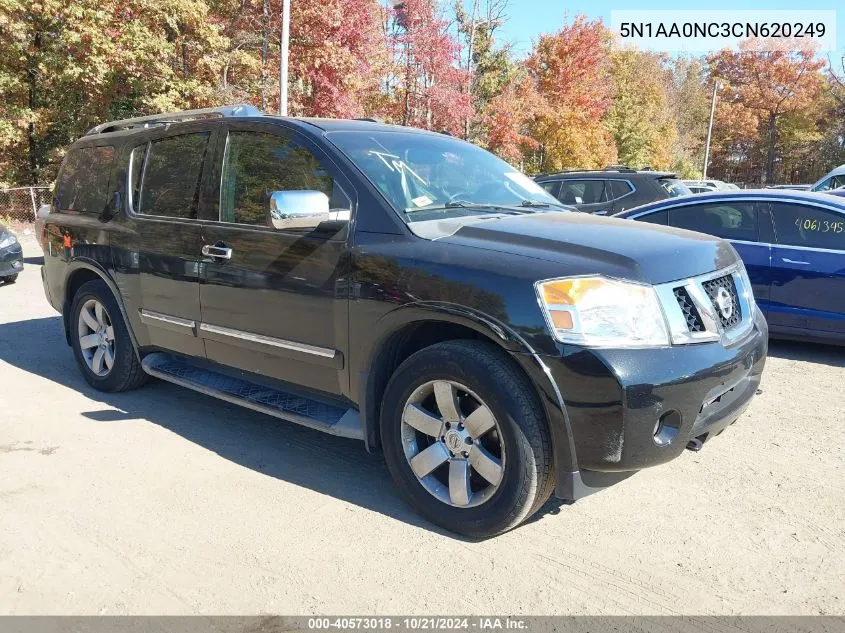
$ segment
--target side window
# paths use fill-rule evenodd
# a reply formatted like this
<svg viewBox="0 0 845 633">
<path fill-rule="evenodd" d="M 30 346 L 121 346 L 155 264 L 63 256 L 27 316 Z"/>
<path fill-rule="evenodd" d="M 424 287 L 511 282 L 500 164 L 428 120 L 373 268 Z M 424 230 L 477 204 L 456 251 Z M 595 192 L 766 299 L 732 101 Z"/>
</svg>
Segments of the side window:
<svg viewBox="0 0 845 633">
<path fill-rule="evenodd" d="M 668 225 L 668 211 L 664 209 L 659 211 L 653 212 L 636 218 L 637 221 L 645 222 L 663 225 Z"/>
<path fill-rule="evenodd" d="M 591 204 L 605 202 L 607 199 L 605 192 L 605 180 L 565 180 L 561 181 L 561 189 L 558 198 L 565 204 Z"/>
<path fill-rule="evenodd" d="M 750 241 L 758 241 L 758 225 L 754 203 L 732 202 L 710 203 L 684 206 L 671 209 L 668 217 L 670 226 L 706 233 L 727 239 Z"/>
<path fill-rule="evenodd" d="M 110 174 L 115 151 L 114 146 L 102 146 L 100 147 L 78 148 L 70 151 L 64 161 L 61 175 L 56 187 L 55 204 L 60 210 L 91 214 L 101 214 L 109 201 L 109 190 Z"/>
<path fill-rule="evenodd" d="M 135 206 L 139 214 L 178 218 L 196 218 L 200 179 L 209 137 L 209 132 L 202 132 L 169 137 L 154 141 L 149 144 L 139 197 Z"/>
<path fill-rule="evenodd" d="M 819 192 L 834 190 L 839 188 L 845 186 L 845 174 L 830 177 L 822 182 L 815 191 L 821 191 Z"/>
<path fill-rule="evenodd" d="M 255 132 L 234 131 L 229 134 L 225 150 L 221 186 L 220 221 L 251 225 L 267 226 L 267 206 L 270 194 L 275 191 L 296 191 L 307 190 L 320 191 L 328 197 L 332 220 L 348 221 L 350 217 L 351 203 L 347 196 L 326 170 L 318 158 L 307 148 L 291 137 Z M 316 219 L 314 225 L 299 227 L 306 230 L 316 228 Z"/>
<path fill-rule="evenodd" d="M 624 196 L 633 191 L 633 188 L 629 182 L 618 180 L 612 180 L 608 182 L 610 189 L 610 199 L 615 200 Z"/>
<path fill-rule="evenodd" d="M 551 195 L 557 197 L 560 186 L 560 181 L 545 181 L 538 184 Z"/>
<path fill-rule="evenodd" d="M 778 244 L 840 250 L 845 249 L 845 216 L 829 211 L 814 207 L 783 203 L 773 203 L 772 209 Z"/>
</svg>

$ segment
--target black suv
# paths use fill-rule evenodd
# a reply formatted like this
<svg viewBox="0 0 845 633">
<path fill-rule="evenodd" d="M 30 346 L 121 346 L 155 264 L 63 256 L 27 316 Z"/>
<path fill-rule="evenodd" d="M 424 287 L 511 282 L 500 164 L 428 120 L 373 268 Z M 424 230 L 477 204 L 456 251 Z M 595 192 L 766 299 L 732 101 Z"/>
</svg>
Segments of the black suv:
<svg viewBox="0 0 845 633">
<path fill-rule="evenodd" d="M 86 381 L 96 389 L 113 392 L 139 387 L 149 375 L 327 433 L 362 440 L 369 451 L 381 451 L 401 494 L 430 520 L 453 531 L 478 537 L 500 533 L 524 521 L 553 494 L 570 501 L 694 448 L 735 421 L 755 394 L 767 354 L 767 326 L 754 302 L 744 267 L 730 243 L 710 236 L 566 211 L 532 180 L 484 150 L 451 136 L 363 121 L 276 118 L 242 106 L 119 121 L 98 126 L 72 145 L 65 159 L 44 230 L 44 286 L 49 301 L 63 316 L 67 338 Z"/>
<path fill-rule="evenodd" d="M 644 170 L 640 171 L 623 167 L 609 167 L 598 171 L 586 170 L 541 174 L 534 177 L 535 181 L 562 203 L 579 211 L 601 215 L 610 215 L 651 202 L 677 196 L 691 195 L 692 191 L 673 173 Z"/>
</svg>

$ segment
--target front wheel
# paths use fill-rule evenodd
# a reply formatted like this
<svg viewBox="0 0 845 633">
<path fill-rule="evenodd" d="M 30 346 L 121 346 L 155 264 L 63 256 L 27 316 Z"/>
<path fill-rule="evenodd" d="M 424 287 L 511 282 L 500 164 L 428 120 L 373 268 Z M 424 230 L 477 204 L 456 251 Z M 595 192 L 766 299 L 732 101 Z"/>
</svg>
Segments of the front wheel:
<svg viewBox="0 0 845 633">
<path fill-rule="evenodd" d="M 15 283 L 18 277 L 18 274 L 15 274 L 11 275 L 2 277 L 2 280 L 7 284 L 11 284 Z"/>
<path fill-rule="evenodd" d="M 450 341 L 425 348 L 405 360 L 392 376 L 386 391 L 381 414 L 382 441 L 387 465 L 401 493 L 425 517 L 450 531 L 477 538 L 489 537 L 511 529 L 526 519 L 548 499 L 554 486 L 551 445 L 545 415 L 529 381 L 507 355 L 490 344 L 476 341 Z"/>
</svg>

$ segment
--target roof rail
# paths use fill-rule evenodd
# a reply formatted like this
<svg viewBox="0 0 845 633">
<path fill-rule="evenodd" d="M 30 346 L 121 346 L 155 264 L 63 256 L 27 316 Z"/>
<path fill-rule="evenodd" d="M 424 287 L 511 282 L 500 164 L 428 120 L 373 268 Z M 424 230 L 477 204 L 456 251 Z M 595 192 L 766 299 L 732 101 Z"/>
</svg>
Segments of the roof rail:
<svg viewBox="0 0 845 633">
<path fill-rule="evenodd" d="M 123 129 L 144 128 L 154 125 L 208 118 L 239 117 L 252 116 L 263 116 L 264 114 L 261 110 L 251 105 L 242 104 L 240 105 L 219 107 L 158 114 L 112 121 L 100 124 L 87 131 L 85 136 L 110 132 Z"/>
<path fill-rule="evenodd" d="M 534 178 L 545 177 L 564 174 L 577 173 L 601 173 L 611 171 L 617 171 L 627 173 L 636 173 L 637 170 L 628 167 L 620 166 L 609 166 L 601 169 L 588 169 L 570 168 L 552 172 L 548 172 L 536 174 L 533 176 Z"/>
</svg>

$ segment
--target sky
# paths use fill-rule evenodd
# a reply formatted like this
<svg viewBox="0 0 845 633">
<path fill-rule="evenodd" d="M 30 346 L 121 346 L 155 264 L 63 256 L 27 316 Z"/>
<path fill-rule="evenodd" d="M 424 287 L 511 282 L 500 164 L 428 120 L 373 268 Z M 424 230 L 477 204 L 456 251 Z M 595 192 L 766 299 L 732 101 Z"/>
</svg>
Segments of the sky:
<svg viewBox="0 0 845 633">
<path fill-rule="evenodd" d="M 839 52 L 834 59 L 845 53 L 845 8 L 840 0 L 816 0 L 808 4 L 795 0 L 709 0 L 705 3 L 680 4 L 675 0 L 523 0 L 511 0 L 508 7 L 509 21 L 501 28 L 499 36 L 502 40 L 513 42 L 516 55 L 523 57 L 530 50 L 532 40 L 542 34 L 555 31 L 563 24 L 566 16 L 570 19 L 581 12 L 591 18 L 602 18 L 609 26 L 611 10 L 649 10 L 702 9 L 739 9 L 760 11 L 762 18 L 767 10 L 790 10 L 800 9 L 831 10 L 840 9 L 837 13 L 837 48 Z"/>
</svg>

